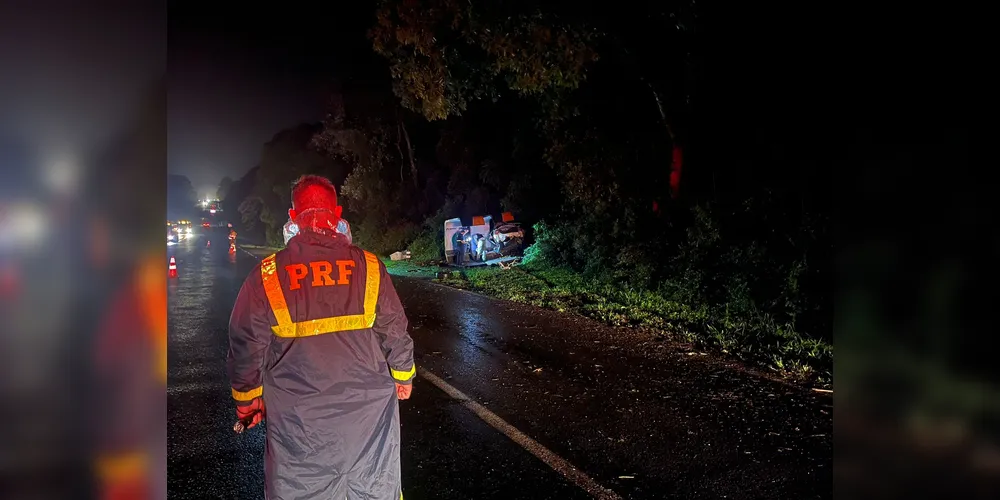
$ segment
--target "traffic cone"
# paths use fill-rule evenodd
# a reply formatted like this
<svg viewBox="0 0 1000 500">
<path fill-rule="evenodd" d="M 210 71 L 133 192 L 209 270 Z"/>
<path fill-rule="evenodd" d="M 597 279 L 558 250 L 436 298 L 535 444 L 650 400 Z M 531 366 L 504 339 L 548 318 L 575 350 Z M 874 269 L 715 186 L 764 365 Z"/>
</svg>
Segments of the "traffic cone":
<svg viewBox="0 0 1000 500">
<path fill-rule="evenodd" d="M 231 243 L 229 250 L 229 253 L 234 254 L 236 250 L 235 243 Z"/>
<path fill-rule="evenodd" d="M 211 245 L 211 240 L 208 240 L 207 243 L 207 247 L 210 247 Z"/>
<path fill-rule="evenodd" d="M 174 278 L 178 277 L 177 276 L 177 269 L 176 262 L 174 257 L 170 257 L 170 259 L 168 267 L 168 271 L 169 277 Z"/>
</svg>

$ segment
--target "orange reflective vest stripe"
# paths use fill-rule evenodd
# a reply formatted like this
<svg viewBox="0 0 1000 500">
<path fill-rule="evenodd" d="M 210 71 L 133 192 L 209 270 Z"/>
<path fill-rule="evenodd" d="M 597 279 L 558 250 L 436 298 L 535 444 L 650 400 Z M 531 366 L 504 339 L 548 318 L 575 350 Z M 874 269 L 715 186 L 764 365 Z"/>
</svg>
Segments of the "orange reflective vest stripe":
<svg viewBox="0 0 1000 500">
<path fill-rule="evenodd" d="M 379 293 L 380 279 L 379 261 L 375 255 L 365 251 L 366 267 L 366 279 L 362 314 L 330 317 L 299 322 L 292 321 L 277 273 L 275 258 L 275 253 L 262 260 L 261 271 L 264 288 L 270 306 L 278 324 L 271 328 L 277 337 L 294 338 L 312 336 L 330 333 L 372 328 L 375 320 L 375 311 Z"/>
<path fill-rule="evenodd" d="M 161 257 L 155 256 L 150 258 L 140 267 L 137 278 L 137 285 L 142 302 L 143 314 L 152 337 L 152 345 L 155 358 L 155 373 L 160 382 L 167 383 L 167 309 L 166 280 L 162 272 Z"/>
<path fill-rule="evenodd" d="M 137 451 L 115 455 L 110 455 L 98 457 L 96 464 L 96 471 L 102 482 L 106 484 L 115 484 L 123 482 L 127 482 L 146 477 L 149 472 L 149 457 L 145 453 Z"/>
</svg>

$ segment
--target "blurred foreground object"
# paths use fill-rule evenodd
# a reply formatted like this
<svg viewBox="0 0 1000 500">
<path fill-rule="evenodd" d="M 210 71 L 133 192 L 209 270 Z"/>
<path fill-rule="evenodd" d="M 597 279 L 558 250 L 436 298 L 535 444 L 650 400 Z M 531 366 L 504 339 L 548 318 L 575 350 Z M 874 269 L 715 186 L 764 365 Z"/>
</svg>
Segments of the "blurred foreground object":
<svg viewBox="0 0 1000 500">
<path fill-rule="evenodd" d="M 138 499 L 161 498 L 155 494 L 154 485 L 165 471 L 165 454 L 158 450 L 157 435 L 166 433 L 156 425 L 165 425 L 165 394 L 167 367 L 166 280 L 163 274 L 159 255 L 152 254 L 136 269 L 132 282 L 125 285 L 116 298 L 109 313 L 106 326 L 101 330 L 97 352 L 101 409 L 100 419 L 94 423 L 99 427 L 97 468 L 102 489 L 101 499 Z M 134 493 L 138 496 L 121 496 Z"/>
<path fill-rule="evenodd" d="M 854 146 L 856 155 L 844 164 L 858 165 L 868 176 L 858 195 L 847 198 L 858 213 L 842 213 L 835 320 L 838 355 L 836 363 L 834 471 L 838 498 L 948 498 L 977 499 L 1000 498 L 1000 386 L 993 343 L 996 330 L 994 287 L 998 281 L 995 188 L 983 182 L 968 160 L 970 130 L 938 128 L 931 139 L 921 134 L 921 126 L 892 123 L 892 127 L 869 131 Z M 926 203 L 920 188 L 924 181 L 910 172 L 932 171 L 946 164 L 949 174 L 935 177 L 934 191 L 945 198 Z M 918 122 L 938 116 L 921 110 Z M 937 123 L 959 122 L 938 117 Z"/>
<path fill-rule="evenodd" d="M 49 235 L 51 228 L 45 209 L 37 201 L 25 200 L 9 204 L 4 210 L 0 224 L 0 251 L 27 252 L 32 251 L 44 243 Z"/>
<path fill-rule="evenodd" d="M 92 259 L 92 274 L 121 276 L 112 283 L 112 298 L 99 330 L 95 352 L 96 390 L 92 421 L 100 498 L 162 499 L 166 496 L 167 279 L 163 267 L 166 256 L 161 233 L 166 204 L 164 181 L 166 176 L 165 91 L 162 85 L 155 87 L 123 140 L 107 151 L 98 170 L 103 179 L 94 178 L 102 202 L 93 207 L 97 217 L 106 221 L 107 231 L 91 235 L 106 240 L 103 246 L 111 254 L 103 259 Z"/>
<path fill-rule="evenodd" d="M 0 270 L 6 282 L 0 310 L 6 326 L 0 330 L 0 397 L 4 410 L 4 435 L 0 440 L 0 497 L 6 499 L 165 498 L 154 493 L 165 472 L 165 385 L 159 373 L 166 357 L 156 354 L 156 335 L 165 334 L 165 322 L 144 316 L 165 307 L 163 299 L 143 308 L 142 291 L 164 285 L 139 286 L 143 259 L 155 254 L 158 279 L 163 283 L 163 182 L 166 172 L 165 88 L 154 84 L 165 73 L 165 3 L 41 2 L 0 2 L 0 173 Z M 149 382 L 152 388 L 135 399 L 136 387 Z M 136 294 L 132 304 L 122 307 L 122 295 Z M 142 335 L 142 348 L 129 340 Z"/>
</svg>

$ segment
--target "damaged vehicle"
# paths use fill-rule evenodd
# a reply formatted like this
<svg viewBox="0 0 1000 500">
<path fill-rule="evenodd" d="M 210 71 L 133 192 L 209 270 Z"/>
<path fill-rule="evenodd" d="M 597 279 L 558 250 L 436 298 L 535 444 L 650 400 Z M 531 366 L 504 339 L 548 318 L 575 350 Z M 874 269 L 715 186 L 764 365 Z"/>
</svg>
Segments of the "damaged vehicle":
<svg viewBox="0 0 1000 500">
<path fill-rule="evenodd" d="M 492 239 L 495 245 L 498 256 L 502 256 L 519 255 L 523 250 L 525 238 L 525 233 L 519 222 L 506 222 L 497 226 L 492 232 Z"/>
<path fill-rule="evenodd" d="M 447 263 L 452 264 L 456 261 L 452 235 L 463 228 L 468 230 L 467 243 L 464 247 L 467 253 L 462 261 L 470 265 L 494 264 L 499 259 L 508 260 L 523 253 L 525 238 L 525 232 L 519 223 L 513 220 L 513 216 L 510 212 L 506 212 L 502 214 L 502 222 L 495 225 L 490 215 L 473 217 L 472 224 L 466 227 L 458 217 L 444 222 L 445 244 Z"/>
</svg>

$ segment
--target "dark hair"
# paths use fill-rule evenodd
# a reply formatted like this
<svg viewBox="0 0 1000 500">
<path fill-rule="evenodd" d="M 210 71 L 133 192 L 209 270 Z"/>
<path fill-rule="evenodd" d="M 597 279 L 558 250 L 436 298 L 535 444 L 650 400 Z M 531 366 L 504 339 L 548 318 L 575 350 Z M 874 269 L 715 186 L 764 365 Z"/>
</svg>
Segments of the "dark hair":
<svg viewBox="0 0 1000 500">
<path fill-rule="evenodd" d="M 331 181 L 324 177 L 316 175 L 303 175 L 293 183 L 292 190 L 292 199 L 293 205 L 298 210 L 303 210 L 309 208 L 325 208 L 334 209 L 337 204 L 337 195 L 335 187 Z"/>
</svg>

